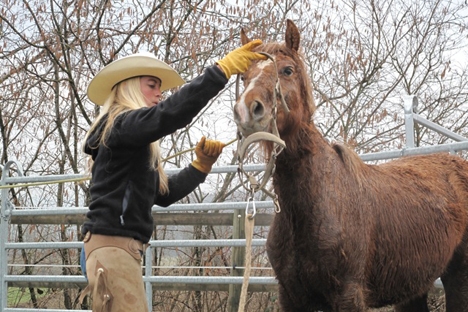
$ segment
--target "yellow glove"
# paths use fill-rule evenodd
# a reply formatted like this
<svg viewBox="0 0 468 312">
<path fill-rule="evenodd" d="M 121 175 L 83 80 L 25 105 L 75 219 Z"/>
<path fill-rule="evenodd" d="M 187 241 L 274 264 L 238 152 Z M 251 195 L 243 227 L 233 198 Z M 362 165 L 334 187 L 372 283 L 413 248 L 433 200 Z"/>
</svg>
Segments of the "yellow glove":
<svg viewBox="0 0 468 312">
<path fill-rule="evenodd" d="M 221 153 L 226 144 L 219 141 L 211 140 L 206 140 L 205 136 L 203 136 L 200 141 L 197 145 L 195 149 L 195 153 L 197 157 L 192 163 L 192 166 L 198 170 L 204 173 L 210 173 L 212 166 L 216 161 Z"/>
<path fill-rule="evenodd" d="M 220 66 L 223 71 L 228 79 L 232 76 L 230 75 L 239 74 L 244 72 L 250 67 L 252 60 L 265 60 L 267 56 L 251 51 L 256 47 L 262 44 L 262 41 L 257 39 L 250 42 L 234 50 L 229 53 L 222 59 L 217 62 L 218 66 Z"/>
</svg>

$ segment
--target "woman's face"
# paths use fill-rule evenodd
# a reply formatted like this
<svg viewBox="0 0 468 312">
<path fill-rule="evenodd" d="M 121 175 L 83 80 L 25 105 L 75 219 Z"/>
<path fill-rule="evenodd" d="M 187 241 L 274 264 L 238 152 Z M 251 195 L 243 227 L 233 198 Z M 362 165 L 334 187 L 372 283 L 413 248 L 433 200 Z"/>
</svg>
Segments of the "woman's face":
<svg viewBox="0 0 468 312">
<path fill-rule="evenodd" d="M 140 78 L 140 87 L 145 99 L 146 105 L 149 107 L 156 106 L 159 102 L 161 99 L 162 93 L 160 89 L 161 85 L 161 81 L 159 78 L 151 76 L 143 76 L 141 77 Z"/>
</svg>

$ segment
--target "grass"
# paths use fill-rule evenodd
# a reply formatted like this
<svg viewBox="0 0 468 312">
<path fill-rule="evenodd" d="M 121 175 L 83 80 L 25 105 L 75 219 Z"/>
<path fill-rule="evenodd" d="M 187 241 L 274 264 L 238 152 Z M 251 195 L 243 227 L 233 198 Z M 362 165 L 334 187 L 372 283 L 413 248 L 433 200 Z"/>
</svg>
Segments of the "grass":
<svg viewBox="0 0 468 312">
<path fill-rule="evenodd" d="M 26 288 L 13 287 L 9 287 L 8 290 L 7 301 L 8 299 L 8 307 L 16 307 L 31 303 L 31 298 L 29 290 Z M 36 298 L 38 299 L 43 297 L 47 294 L 41 290 L 35 289 L 36 291 Z"/>
</svg>

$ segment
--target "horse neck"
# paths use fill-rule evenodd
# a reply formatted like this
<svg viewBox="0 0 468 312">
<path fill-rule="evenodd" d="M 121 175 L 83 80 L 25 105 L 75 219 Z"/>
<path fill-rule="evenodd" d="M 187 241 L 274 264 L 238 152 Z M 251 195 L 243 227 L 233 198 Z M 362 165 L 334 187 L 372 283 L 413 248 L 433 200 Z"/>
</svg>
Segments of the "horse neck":
<svg viewBox="0 0 468 312">
<path fill-rule="evenodd" d="M 301 127 L 294 135 L 290 135 L 283 138 L 285 142 L 286 147 L 278 157 L 277 162 L 277 167 L 284 168 L 287 170 L 294 170 L 294 168 L 298 168 L 298 170 L 303 171 L 302 165 L 306 165 L 307 169 L 313 169 L 320 156 L 324 156 L 332 153 L 326 153 L 326 151 L 331 151 L 332 149 L 330 145 L 316 127 L 312 124 L 308 124 Z"/>
<path fill-rule="evenodd" d="M 335 163 L 337 155 L 315 126 L 312 124 L 302 128 L 295 136 L 286 138 L 285 137 L 286 147 L 278 156 L 276 163 L 276 170 L 273 179 L 274 188 L 280 199 L 299 202 L 312 200 L 320 190 L 317 188 L 323 178 L 327 173 L 327 169 L 331 163 Z"/>
</svg>

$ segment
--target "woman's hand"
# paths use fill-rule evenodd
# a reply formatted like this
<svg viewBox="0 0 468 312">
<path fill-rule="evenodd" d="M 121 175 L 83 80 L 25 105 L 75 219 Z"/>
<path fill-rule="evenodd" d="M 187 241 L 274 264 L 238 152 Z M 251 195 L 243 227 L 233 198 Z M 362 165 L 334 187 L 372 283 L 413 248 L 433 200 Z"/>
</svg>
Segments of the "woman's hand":
<svg viewBox="0 0 468 312">
<path fill-rule="evenodd" d="M 267 57 L 259 53 L 252 52 L 253 49 L 262 44 L 262 41 L 257 39 L 250 42 L 234 50 L 229 53 L 222 59 L 217 62 L 218 66 L 222 69 L 228 79 L 232 76 L 230 75 L 239 74 L 244 72 L 250 67 L 252 60 L 265 60 Z"/>
<path fill-rule="evenodd" d="M 207 140 L 204 135 L 196 146 L 195 151 L 197 158 L 192 162 L 192 166 L 198 170 L 204 173 L 210 173 L 212 166 L 216 161 L 222 152 L 223 148 L 227 145 L 219 141 L 213 140 Z"/>
</svg>

